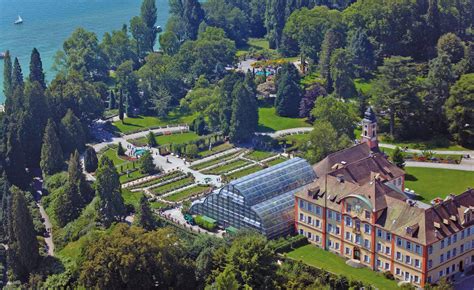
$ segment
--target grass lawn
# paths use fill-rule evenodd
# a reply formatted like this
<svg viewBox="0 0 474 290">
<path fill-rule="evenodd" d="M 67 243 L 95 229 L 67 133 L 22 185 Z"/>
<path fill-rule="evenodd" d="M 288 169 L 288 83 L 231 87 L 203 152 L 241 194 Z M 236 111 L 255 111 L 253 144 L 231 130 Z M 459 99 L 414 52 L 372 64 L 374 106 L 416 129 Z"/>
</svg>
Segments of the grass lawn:
<svg viewBox="0 0 474 290">
<path fill-rule="evenodd" d="M 265 163 L 269 166 L 273 166 L 283 162 L 287 160 L 286 158 L 280 157 L 275 159 L 274 159 L 268 162 Z"/>
<path fill-rule="evenodd" d="M 206 191 L 211 187 L 207 186 L 200 186 L 198 185 L 175 193 L 171 195 L 164 198 L 165 200 L 173 202 L 178 202 L 188 198 L 202 193 Z"/>
<path fill-rule="evenodd" d="M 130 163 L 131 162 L 117 155 L 117 151 L 116 147 L 112 148 L 109 148 L 101 154 L 107 156 L 114 164 L 117 167 L 121 165 L 125 167 L 124 165 L 128 163 Z"/>
<path fill-rule="evenodd" d="M 402 148 L 407 147 L 410 149 L 429 150 L 457 151 L 474 150 L 472 149 L 466 148 L 460 145 L 458 145 L 449 140 L 445 138 L 440 138 L 433 140 L 417 140 L 401 141 L 397 141 L 391 142 L 393 141 L 388 140 L 382 135 L 380 138 L 380 142 L 385 143 L 396 145 Z"/>
<path fill-rule="evenodd" d="M 124 203 L 127 204 L 134 206 L 132 207 L 137 207 L 139 203 L 140 199 L 143 195 L 143 193 L 141 192 L 132 192 L 131 190 L 127 189 L 122 189 L 122 196 L 124 200 Z"/>
<path fill-rule="evenodd" d="M 141 178 L 149 175 L 141 173 L 139 169 L 134 171 L 129 173 L 130 174 L 124 173 L 126 174 L 121 175 L 119 179 L 121 183 L 124 183 Z"/>
<path fill-rule="evenodd" d="M 225 143 L 212 147 L 210 151 L 208 150 L 202 151 L 197 154 L 202 158 L 208 157 L 208 156 L 222 152 L 231 149 L 235 147 L 232 144 L 228 143 Z"/>
<path fill-rule="evenodd" d="M 300 260 L 307 264 L 318 268 L 322 268 L 332 273 L 344 275 L 350 279 L 357 280 L 370 284 L 379 289 L 398 289 L 397 282 L 393 280 L 386 279 L 382 274 L 373 271 L 367 268 L 363 268 L 357 269 L 345 264 L 345 260 L 335 254 L 320 249 L 313 245 L 306 245 L 288 253 L 287 256 L 295 260 Z"/>
<path fill-rule="evenodd" d="M 421 196 L 421 201 L 428 202 L 437 197 L 445 198 L 449 193 L 459 194 L 465 191 L 469 187 L 474 187 L 474 172 L 455 170 L 439 169 L 425 168 L 405 167 L 406 177 L 405 187 L 412 189 Z"/>
<path fill-rule="evenodd" d="M 194 178 L 192 177 L 187 177 L 182 179 L 166 184 L 162 185 L 152 189 L 153 194 L 160 195 L 161 195 L 179 188 L 190 185 L 194 183 Z"/>
<path fill-rule="evenodd" d="M 306 133 L 304 134 L 288 135 L 281 138 L 283 140 L 291 141 L 296 142 L 303 142 L 308 141 L 309 137 L 309 133 Z"/>
<path fill-rule="evenodd" d="M 462 159 L 462 155 L 456 154 L 452 155 L 446 154 L 433 154 L 432 157 L 446 159 L 450 159 L 459 161 Z M 380 147 L 381 151 L 388 155 L 389 157 L 391 156 L 394 149 L 388 148 Z M 404 153 L 405 158 L 412 157 L 414 156 L 414 153 L 406 153 L 408 152 Z M 417 154 L 418 156 L 422 156 L 422 154 Z"/>
<path fill-rule="evenodd" d="M 236 54 L 237 54 L 237 57 L 244 55 L 252 48 L 256 50 L 258 50 L 269 49 L 269 45 L 268 41 L 264 38 L 251 38 L 247 41 L 247 45 L 239 49 Z"/>
<path fill-rule="evenodd" d="M 193 132 L 187 132 L 185 133 L 180 133 L 168 135 L 164 135 L 158 136 L 155 138 L 157 142 L 159 145 L 172 144 L 183 144 L 201 138 L 200 136 Z"/>
<path fill-rule="evenodd" d="M 202 173 L 207 174 L 211 174 L 216 175 L 223 174 L 225 173 L 250 164 L 248 161 L 238 159 L 224 165 L 208 170 L 207 170 Z"/>
<path fill-rule="evenodd" d="M 191 166 L 191 169 L 196 170 L 200 170 L 211 166 L 219 163 L 236 157 L 241 154 L 240 150 L 239 152 L 232 152 L 224 155 L 218 158 L 197 164 L 198 165 Z"/>
<path fill-rule="evenodd" d="M 226 177 L 228 180 L 232 180 L 237 179 L 241 177 L 246 176 L 250 174 L 254 173 L 263 169 L 262 167 L 258 165 L 254 165 L 243 170 L 238 171 L 228 175 L 226 175 Z"/>
<path fill-rule="evenodd" d="M 155 178 L 146 182 L 129 187 L 132 189 L 139 188 L 143 188 L 147 187 L 172 179 L 176 178 L 179 176 L 184 175 L 184 173 L 180 171 L 176 171 L 176 172 L 169 173 L 161 177 L 157 178 Z"/>
<path fill-rule="evenodd" d="M 155 209 L 159 209 L 163 208 L 167 206 L 167 204 L 162 202 L 156 201 L 155 202 L 151 202 L 150 204 L 151 208 Z"/>
<path fill-rule="evenodd" d="M 191 123 L 196 117 L 196 115 L 186 115 L 179 112 L 172 112 L 165 118 L 161 118 L 150 116 L 140 116 L 132 118 L 125 118 L 123 124 L 121 121 L 115 122 L 112 125 L 120 132 L 126 134 L 154 127 L 170 125 L 187 124 Z"/>
<path fill-rule="evenodd" d="M 372 82 L 371 80 L 361 79 L 355 79 L 354 82 L 354 84 L 357 90 L 360 90 L 363 94 L 368 95 L 370 92 L 372 88 Z"/>
<path fill-rule="evenodd" d="M 272 156 L 276 155 L 276 153 L 274 152 L 264 151 L 256 150 L 244 156 L 252 160 L 258 161 L 266 159 Z"/>
<path fill-rule="evenodd" d="M 271 132 L 276 131 L 293 128 L 306 127 L 312 126 L 303 118 L 292 118 L 282 117 L 277 115 L 274 107 L 260 107 L 259 110 L 259 125 L 257 131 L 262 132 Z"/>
</svg>

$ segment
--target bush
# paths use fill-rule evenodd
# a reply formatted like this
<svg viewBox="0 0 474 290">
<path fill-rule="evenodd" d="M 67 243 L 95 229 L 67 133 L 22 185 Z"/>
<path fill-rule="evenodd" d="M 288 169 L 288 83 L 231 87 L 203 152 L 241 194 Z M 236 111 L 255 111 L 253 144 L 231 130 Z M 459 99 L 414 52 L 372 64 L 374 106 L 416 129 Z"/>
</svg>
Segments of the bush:
<svg viewBox="0 0 474 290">
<path fill-rule="evenodd" d="M 273 246 L 275 250 L 276 253 L 283 253 L 291 251 L 292 249 L 300 247 L 309 243 L 306 237 L 302 235 L 296 235 L 298 236 L 288 237 L 277 240 Z"/>
<path fill-rule="evenodd" d="M 209 231 L 213 231 L 216 229 L 217 225 L 216 223 L 212 223 L 204 219 L 203 216 L 198 215 L 198 216 L 195 217 L 195 221 L 197 225 L 204 229 L 208 230 Z"/>
<path fill-rule="evenodd" d="M 387 271 L 383 273 L 383 276 L 388 279 L 393 280 L 395 279 L 393 274 L 389 271 Z"/>
</svg>

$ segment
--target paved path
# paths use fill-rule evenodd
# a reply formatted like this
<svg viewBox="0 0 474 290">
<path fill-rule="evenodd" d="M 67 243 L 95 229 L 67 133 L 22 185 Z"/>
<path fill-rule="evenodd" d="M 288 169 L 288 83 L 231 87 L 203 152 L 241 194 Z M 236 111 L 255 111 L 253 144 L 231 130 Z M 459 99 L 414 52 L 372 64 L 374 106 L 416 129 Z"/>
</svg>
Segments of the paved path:
<svg viewBox="0 0 474 290">
<path fill-rule="evenodd" d="M 265 135 L 269 136 L 273 138 L 277 138 L 282 137 L 288 135 L 302 134 L 310 132 L 313 130 L 313 127 L 300 127 L 298 128 L 294 128 L 288 129 L 272 132 L 258 132 L 255 134 L 261 135 Z"/>
<path fill-rule="evenodd" d="M 46 234 L 44 238 L 47 246 L 48 255 L 50 256 L 54 256 L 54 250 L 55 248 L 53 240 L 52 225 L 48 216 L 41 203 L 42 192 L 43 188 L 43 180 L 38 177 L 37 176 L 34 180 L 33 186 L 35 190 L 35 196 L 36 204 L 40 210 L 40 214 L 43 220 L 43 224 L 44 224 L 46 230 Z"/>
<path fill-rule="evenodd" d="M 431 168 L 446 169 L 457 170 L 470 171 L 474 171 L 474 165 L 464 164 L 452 164 L 436 163 L 426 162 L 410 161 L 406 161 L 405 163 L 406 167 L 416 167 Z"/>
<path fill-rule="evenodd" d="M 466 150 L 468 151 L 464 151 L 444 150 L 430 150 L 428 149 L 425 151 L 429 151 L 435 154 L 452 155 L 470 155 L 474 157 L 474 151 Z M 395 149 L 397 146 L 392 144 L 380 143 L 379 142 L 379 146 L 383 148 Z M 403 152 L 423 154 L 423 150 L 411 149 L 407 149 Z"/>
</svg>

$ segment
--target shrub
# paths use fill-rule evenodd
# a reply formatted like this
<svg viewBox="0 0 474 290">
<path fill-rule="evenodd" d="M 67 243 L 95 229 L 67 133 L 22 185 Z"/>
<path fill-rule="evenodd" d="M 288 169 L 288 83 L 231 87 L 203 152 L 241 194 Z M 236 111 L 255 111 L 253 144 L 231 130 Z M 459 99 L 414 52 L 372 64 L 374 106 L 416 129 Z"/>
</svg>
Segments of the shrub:
<svg viewBox="0 0 474 290">
<path fill-rule="evenodd" d="M 202 216 L 199 215 L 195 217 L 195 221 L 197 225 L 204 229 L 208 230 L 209 231 L 213 231 L 216 229 L 217 225 L 216 223 L 211 223 L 213 222 L 208 221 Z"/>
<path fill-rule="evenodd" d="M 308 241 L 306 237 L 302 235 L 298 235 L 296 236 L 279 239 L 278 242 L 277 240 L 273 246 L 275 250 L 275 252 L 279 253 L 283 253 L 291 251 L 293 248 L 297 248 L 302 246 L 308 244 Z"/>
<path fill-rule="evenodd" d="M 383 276 L 388 279 L 393 280 L 394 280 L 394 275 L 389 271 L 387 271 L 383 273 Z"/>
</svg>

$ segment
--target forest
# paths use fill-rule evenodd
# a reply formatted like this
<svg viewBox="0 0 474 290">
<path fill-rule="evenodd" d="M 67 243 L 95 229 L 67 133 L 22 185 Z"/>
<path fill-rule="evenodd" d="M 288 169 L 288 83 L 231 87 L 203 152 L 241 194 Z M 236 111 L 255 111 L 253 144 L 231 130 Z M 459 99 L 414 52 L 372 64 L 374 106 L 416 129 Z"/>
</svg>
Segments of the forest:
<svg viewBox="0 0 474 290">
<path fill-rule="evenodd" d="M 192 116 L 192 126 L 197 135 L 218 134 L 237 144 L 251 143 L 259 129 L 259 108 L 267 106 L 275 109 L 276 117 L 303 118 L 307 125 L 314 128 L 307 141 L 299 145 L 303 156 L 314 163 L 331 153 L 350 146 L 356 137 L 358 123 L 367 107 L 371 106 L 378 116 L 380 131 L 386 141 L 426 140 L 451 143 L 470 148 L 474 146 L 474 4 L 471 0 L 265 0 L 169 0 L 171 15 L 162 33 L 155 26 L 157 8 L 153 0 L 144 0 L 139 15 L 115 30 L 100 36 L 78 27 L 64 43 L 55 60 L 56 75 L 49 82 L 45 79 L 39 50 L 32 49 L 28 75 L 24 75 L 18 59 L 6 52 L 3 73 L 5 110 L 0 116 L 0 171 L 1 219 L 0 238 L 7 247 L 0 255 L 3 282 L 28 288 L 63 287 L 132 288 L 139 284 L 144 288 L 243 289 L 299 289 L 308 287 L 335 289 L 360 288 L 362 284 L 293 262 L 278 266 L 274 243 L 255 233 L 245 233 L 223 240 L 191 236 L 157 218 L 146 199 L 141 199 L 136 209 L 124 204 L 118 170 L 107 156 L 98 158 L 95 151 L 87 145 L 93 141 L 91 130 L 95 121 L 109 114 L 116 114 L 123 124 L 137 116 L 150 116 L 165 119 L 175 113 Z M 56 248 L 77 251 L 76 259 L 47 256 L 43 237 L 45 232 L 36 203 L 35 181 L 41 175 L 48 194 L 45 201 L 46 210 L 53 220 Z M 264 64 L 244 71 L 236 69 L 247 59 L 256 59 Z M 277 66 L 274 78 L 256 73 L 261 67 Z M 88 172 L 95 171 L 95 183 L 86 179 L 81 164 L 81 154 Z M 262 98 L 262 85 L 270 87 L 274 99 Z M 132 213 L 136 216 L 133 226 L 124 225 L 125 217 Z M 256 38 L 265 43 L 264 47 L 250 45 Z"/>
</svg>

